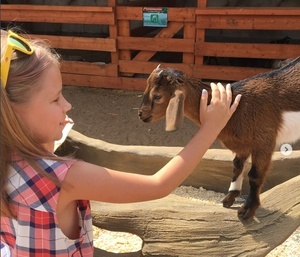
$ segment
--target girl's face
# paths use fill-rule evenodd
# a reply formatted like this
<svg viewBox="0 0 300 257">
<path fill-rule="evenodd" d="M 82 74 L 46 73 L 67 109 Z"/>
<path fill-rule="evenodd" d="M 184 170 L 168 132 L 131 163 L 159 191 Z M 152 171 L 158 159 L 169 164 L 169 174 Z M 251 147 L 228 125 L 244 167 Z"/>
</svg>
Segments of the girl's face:
<svg viewBox="0 0 300 257">
<path fill-rule="evenodd" d="M 28 103 L 13 106 L 26 130 L 39 142 L 42 144 L 53 144 L 54 142 L 62 137 L 62 131 L 66 124 L 68 123 L 66 114 L 71 108 L 71 104 L 66 101 L 62 94 L 62 80 L 60 70 L 56 65 L 52 65 L 48 70 L 46 70 L 40 82 L 39 89 L 36 93 L 35 91 Z"/>
</svg>

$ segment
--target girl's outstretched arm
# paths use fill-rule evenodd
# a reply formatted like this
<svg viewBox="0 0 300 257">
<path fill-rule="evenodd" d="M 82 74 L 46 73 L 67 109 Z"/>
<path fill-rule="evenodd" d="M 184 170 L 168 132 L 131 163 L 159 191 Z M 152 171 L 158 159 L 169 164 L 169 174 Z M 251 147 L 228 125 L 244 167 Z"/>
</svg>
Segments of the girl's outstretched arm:
<svg viewBox="0 0 300 257">
<path fill-rule="evenodd" d="M 124 203 L 151 200 L 163 197 L 170 193 L 185 180 L 195 168 L 207 150 L 211 145 L 236 109 L 240 99 L 238 95 L 231 106 L 232 98 L 231 88 L 228 84 L 225 89 L 220 83 L 216 84 L 211 84 L 212 92 L 212 99 L 210 105 L 207 105 L 207 93 L 205 90 L 202 94 L 200 106 L 201 128 L 186 146 L 173 158 L 163 167 L 153 175 L 148 176 L 144 175 L 127 173 L 113 170 L 102 167 L 81 161 L 74 163 L 65 178 L 60 196 L 61 201 L 66 204 L 75 200 L 82 199 L 118 203 Z"/>
</svg>

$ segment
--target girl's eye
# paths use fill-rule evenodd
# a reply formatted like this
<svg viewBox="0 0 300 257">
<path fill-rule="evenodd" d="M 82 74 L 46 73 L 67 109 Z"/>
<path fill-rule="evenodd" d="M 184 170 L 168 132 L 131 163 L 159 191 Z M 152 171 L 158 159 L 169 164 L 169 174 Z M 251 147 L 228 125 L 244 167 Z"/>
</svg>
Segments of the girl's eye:
<svg viewBox="0 0 300 257">
<path fill-rule="evenodd" d="M 161 97 L 160 95 L 154 95 L 153 99 L 154 97 L 154 100 L 158 100 L 162 98 Z"/>
<path fill-rule="evenodd" d="M 63 97 L 61 93 L 57 95 L 56 100 L 55 98 L 53 102 L 57 102 L 61 101 L 62 97 Z"/>
<path fill-rule="evenodd" d="M 58 97 L 52 102 L 58 102 L 60 98 Z"/>
</svg>

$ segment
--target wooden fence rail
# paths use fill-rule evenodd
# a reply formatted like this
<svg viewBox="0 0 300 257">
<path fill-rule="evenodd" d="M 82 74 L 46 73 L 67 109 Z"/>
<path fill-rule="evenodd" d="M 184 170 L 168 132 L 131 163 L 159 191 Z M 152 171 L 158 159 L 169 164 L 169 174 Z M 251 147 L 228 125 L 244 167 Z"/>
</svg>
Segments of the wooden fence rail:
<svg viewBox="0 0 300 257">
<path fill-rule="evenodd" d="M 260 37 L 257 33 L 254 39 L 250 33 L 265 31 L 300 31 L 300 7 L 292 8 L 207 8 L 203 7 L 205 0 L 195 8 L 168 8 L 168 26 L 164 28 L 148 28 L 141 26 L 135 29 L 131 27 L 132 22 L 143 22 L 143 7 L 129 6 L 117 6 L 116 1 L 110 0 L 107 6 L 58 6 L 1 4 L 1 22 L 7 22 L 13 24 L 44 24 L 44 34 L 34 30 L 30 31 L 29 37 L 38 37 L 49 41 L 53 48 L 71 51 L 76 55 L 76 51 L 92 52 L 95 61 L 75 60 L 63 59 L 62 64 L 63 84 L 73 85 L 125 89 L 144 90 L 147 76 L 160 62 L 164 65 L 180 69 L 189 74 L 203 79 L 235 81 L 263 72 L 268 71 L 271 67 L 247 65 L 247 60 L 273 60 L 293 58 L 300 55 L 300 38 L 295 42 L 287 44 L 270 42 L 266 37 Z M 92 35 L 80 35 L 70 32 L 66 34 L 56 31 L 51 33 L 45 28 L 52 24 L 58 24 L 106 26 L 108 32 L 104 35 L 96 32 Z M 240 58 L 246 60 L 246 64 L 239 65 Z M 235 33 L 235 37 L 229 37 L 229 32 Z M 245 31 L 250 35 L 244 37 Z M 103 54 L 108 58 L 102 59 Z M 166 54 L 166 59 L 162 58 Z"/>
<path fill-rule="evenodd" d="M 3 4 L 1 7 L 1 21 L 24 21 L 28 22 L 61 23 L 69 23 L 92 24 L 107 24 L 114 25 L 115 21 L 113 9 L 112 7 L 96 7 L 98 6 L 92 7 L 67 6 L 39 5 L 7 5 Z"/>
<path fill-rule="evenodd" d="M 241 38 L 236 38 L 237 42 L 206 42 L 204 31 L 207 30 L 233 30 L 238 33 L 242 30 L 255 31 L 269 30 L 270 31 L 291 30 L 300 31 L 300 8 L 198 8 L 196 11 L 196 28 L 199 34 L 204 35 L 195 42 L 195 51 L 196 61 L 195 74 L 200 77 L 210 79 L 214 73 L 214 79 L 229 80 L 240 80 L 259 73 L 268 71 L 269 69 L 258 67 L 250 67 L 216 66 L 211 65 L 208 67 L 203 62 L 204 57 L 226 58 L 279 59 L 286 59 L 296 57 L 300 55 L 300 44 L 271 44 L 270 42 L 254 43 L 256 39 L 247 38 L 248 42 L 239 42 Z"/>
</svg>

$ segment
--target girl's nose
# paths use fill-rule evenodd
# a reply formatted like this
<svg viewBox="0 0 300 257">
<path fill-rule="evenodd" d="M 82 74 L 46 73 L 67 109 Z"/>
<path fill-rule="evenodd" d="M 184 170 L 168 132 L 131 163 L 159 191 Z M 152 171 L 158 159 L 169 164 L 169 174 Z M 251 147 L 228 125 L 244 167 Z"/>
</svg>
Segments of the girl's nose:
<svg viewBox="0 0 300 257">
<path fill-rule="evenodd" d="M 67 100 L 66 102 L 66 107 L 67 105 L 66 110 L 66 112 L 71 110 L 72 106 Z"/>
<path fill-rule="evenodd" d="M 72 106 L 64 97 L 64 108 L 65 112 L 67 112 L 71 110 Z"/>
</svg>

